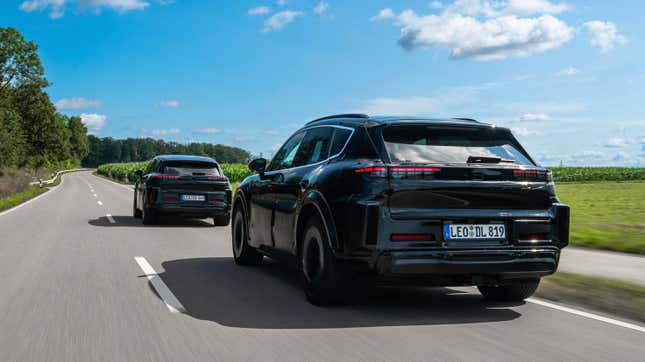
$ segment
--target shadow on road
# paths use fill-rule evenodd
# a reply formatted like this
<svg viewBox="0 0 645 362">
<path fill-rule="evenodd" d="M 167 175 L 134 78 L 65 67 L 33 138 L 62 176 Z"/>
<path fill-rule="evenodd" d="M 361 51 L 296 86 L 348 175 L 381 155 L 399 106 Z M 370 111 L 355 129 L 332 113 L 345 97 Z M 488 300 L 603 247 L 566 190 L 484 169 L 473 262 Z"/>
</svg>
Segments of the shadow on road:
<svg viewBox="0 0 645 362">
<path fill-rule="evenodd" d="M 520 314 L 504 305 L 497 305 L 485 301 L 478 295 L 447 288 L 408 288 L 372 290 L 364 302 L 349 306 L 322 308 L 310 305 L 304 297 L 296 270 L 288 268 L 266 259 L 261 266 L 254 268 L 236 266 L 231 257 L 171 260 L 161 263 L 165 271 L 159 275 L 187 310 L 187 314 L 195 318 L 212 321 L 229 327 L 278 329 L 335 328 L 455 324 L 506 321 L 518 318 Z"/>
<path fill-rule="evenodd" d="M 108 227 L 144 227 L 148 228 L 163 227 L 214 227 L 213 223 L 206 220 L 186 218 L 174 218 L 162 217 L 160 224 L 154 225 L 143 225 L 142 221 L 131 216 L 112 216 L 114 223 L 111 223 L 105 215 L 96 219 L 90 220 L 88 222 L 91 226 Z"/>
</svg>

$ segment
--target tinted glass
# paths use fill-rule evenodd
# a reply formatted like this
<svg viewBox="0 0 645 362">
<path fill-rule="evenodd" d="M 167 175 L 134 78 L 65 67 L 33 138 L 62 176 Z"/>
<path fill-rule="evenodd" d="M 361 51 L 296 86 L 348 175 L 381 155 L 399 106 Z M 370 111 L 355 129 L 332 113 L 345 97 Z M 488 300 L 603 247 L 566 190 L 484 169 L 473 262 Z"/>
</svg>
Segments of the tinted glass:
<svg viewBox="0 0 645 362">
<path fill-rule="evenodd" d="M 319 127 L 308 130 L 300 148 L 296 156 L 295 166 L 299 166 L 316 163 L 327 159 L 329 155 L 329 148 L 334 130 L 332 127 Z"/>
<path fill-rule="evenodd" d="M 533 165 L 527 156 L 520 151 L 516 142 L 508 131 L 491 129 L 452 129 L 448 128 L 440 129 L 433 127 L 413 125 L 415 126 L 393 126 L 383 129 L 383 136 L 386 148 L 392 161 L 398 163 L 466 163 L 470 156 L 498 158 L 523 165 Z"/>
<path fill-rule="evenodd" d="M 184 176 L 220 176 L 220 174 L 216 164 L 206 162 L 184 161 L 166 161 L 163 165 L 161 173 L 166 174 Z"/>
<path fill-rule="evenodd" d="M 335 128 L 334 135 L 332 140 L 332 144 L 330 152 L 330 156 L 334 156 L 341 152 L 347 141 L 347 140 L 351 134 L 351 130 L 345 129 Z"/>
<path fill-rule="evenodd" d="M 289 139 L 280 149 L 273 158 L 267 169 L 269 171 L 283 169 L 293 167 L 295 157 L 300 147 L 300 145 L 304 138 L 305 132 L 300 132 Z"/>
</svg>

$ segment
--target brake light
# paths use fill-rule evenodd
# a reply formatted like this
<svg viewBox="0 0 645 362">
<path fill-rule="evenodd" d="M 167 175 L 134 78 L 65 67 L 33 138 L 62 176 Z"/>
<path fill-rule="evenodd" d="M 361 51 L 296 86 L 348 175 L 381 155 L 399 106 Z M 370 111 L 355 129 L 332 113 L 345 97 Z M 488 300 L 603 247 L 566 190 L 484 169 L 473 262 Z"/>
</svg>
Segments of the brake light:
<svg viewBox="0 0 645 362">
<path fill-rule="evenodd" d="M 518 170 L 513 170 L 513 173 L 516 178 L 532 180 L 547 180 L 548 178 L 548 173 L 545 171 L 540 170 L 522 169 L 516 169 Z"/>
<path fill-rule="evenodd" d="M 434 235 L 432 234 L 391 234 L 390 240 L 393 241 L 434 241 L 435 239 Z"/>
<path fill-rule="evenodd" d="M 372 166 L 368 167 L 365 167 L 354 169 L 354 173 L 361 175 L 364 175 L 376 177 L 386 177 L 387 175 L 387 169 L 386 167 L 378 166 Z"/>
<path fill-rule="evenodd" d="M 165 202 L 175 202 L 177 201 L 177 197 L 164 197 L 161 199 Z"/>
<path fill-rule="evenodd" d="M 164 180 L 178 179 L 181 177 L 177 175 L 158 174 L 152 177 L 153 179 Z"/>
<path fill-rule="evenodd" d="M 402 179 L 405 178 L 421 178 L 434 177 L 436 173 L 441 172 L 441 168 L 435 167 L 390 167 L 390 174 L 392 178 Z"/>
</svg>

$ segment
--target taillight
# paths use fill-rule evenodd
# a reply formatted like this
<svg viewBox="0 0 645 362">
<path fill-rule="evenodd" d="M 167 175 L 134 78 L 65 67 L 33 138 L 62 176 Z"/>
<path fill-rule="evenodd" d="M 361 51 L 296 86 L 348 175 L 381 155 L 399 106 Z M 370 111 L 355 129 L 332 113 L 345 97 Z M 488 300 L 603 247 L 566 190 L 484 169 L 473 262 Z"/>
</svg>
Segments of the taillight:
<svg viewBox="0 0 645 362">
<path fill-rule="evenodd" d="M 407 178 L 423 178 L 434 177 L 436 173 L 441 172 L 441 168 L 435 167 L 390 167 L 390 174 L 392 178 L 400 179 Z"/>
<path fill-rule="evenodd" d="M 353 170 L 356 174 L 369 176 L 376 177 L 387 177 L 387 169 L 386 167 L 378 166 L 368 166 L 370 167 L 366 167 L 358 168 Z"/>
<path fill-rule="evenodd" d="M 548 181 L 548 177 L 549 173 L 547 171 L 527 169 L 516 169 L 518 170 L 513 170 L 513 174 L 516 179 L 525 180 L 529 180 Z"/>
<path fill-rule="evenodd" d="M 165 180 L 178 179 L 181 177 L 177 175 L 158 174 L 151 177 L 154 179 L 161 180 Z"/>
<path fill-rule="evenodd" d="M 391 234 L 390 240 L 393 241 L 434 241 L 435 239 L 434 235 L 432 234 Z"/>
<path fill-rule="evenodd" d="M 177 202 L 177 197 L 166 196 L 161 199 L 165 202 Z"/>
<path fill-rule="evenodd" d="M 387 167 L 381 166 L 370 166 L 358 168 L 352 171 L 357 174 L 375 177 L 387 177 L 388 173 L 392 178 L 417 178 L 434 177 L 435 173 L 441 172 L 441 168 L 435 167 L 420 167 L 408 166 L 404 167 L 398 166 Z"/>
</svg>

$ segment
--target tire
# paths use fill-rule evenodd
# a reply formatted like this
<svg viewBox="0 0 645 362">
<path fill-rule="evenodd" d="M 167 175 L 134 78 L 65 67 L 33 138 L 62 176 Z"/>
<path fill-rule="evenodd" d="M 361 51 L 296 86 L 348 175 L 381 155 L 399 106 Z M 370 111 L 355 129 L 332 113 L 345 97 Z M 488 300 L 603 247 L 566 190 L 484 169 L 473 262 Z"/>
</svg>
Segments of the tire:
<svg viewBox="0 0 645 362">
<path fill-rule="evenodd" d="M 159 223 L 159 218 L 157 210 L 153 208 L 145 206 L 145 200 L 142 206 L 143 211 L 142 212 L 142 220 L 144 225 L 155 225 Z M 146 200 L 146 196 L 144 193 L 144 198 L 142 199 Z"/>
<path fill-rule="evenodd" d="M 248 244 L 248 225 L 243 211 L 241 207 L 237 207 L 234 213 L 231 233 L 232 237 L 232 245 L 234 260 L 237 265 L 250 266 L 256 266 L 260 264 L 263 258 L 262 254 Z"/>
<path fill-rule="evenodd" d="M 495 301 L 508 302 L 520 302 L 533 295 L 539 285 L 540 279 L 528 281 L 515 284 L 503 285 L 497 285 L 493 286 L 487 285 L 478 286 L 480 293 L 487 299 Z"/>
<path fill-rule="evenodd" d="M 225 214 L 227 215 L 218 215 L 213 217 L 214 225 L 217 226 L 228 226 L 230 223 L 230 218 L 231 220 L 230 214 Z"/>
<path fill-rule="evenodd" d="M 350 287 L 348 282 L 339 270 L 336 260 L 329 243 L 329 238 L 322 222 L 319 216 L 315 215 L 308 220 L 303 232 L 301 239 L 300 258 L 300 264 L 305 293 L 308 301 L 313 305 L 324 306 L 343 304 L 347 303 L 350 299 Z"/>
<path fill-rule="evenodd" d="M 134 194 L 133 209 L 133 217 L 138 219 L 142 217 L 142 212 L 137 207 L 136 201 L 137 197 L 137 194 L 135 190 Z"/>
</svg>

